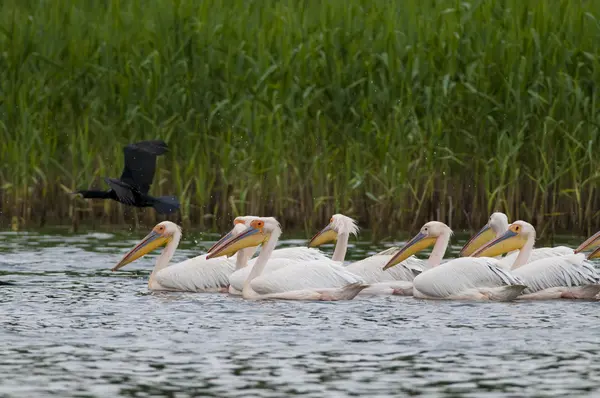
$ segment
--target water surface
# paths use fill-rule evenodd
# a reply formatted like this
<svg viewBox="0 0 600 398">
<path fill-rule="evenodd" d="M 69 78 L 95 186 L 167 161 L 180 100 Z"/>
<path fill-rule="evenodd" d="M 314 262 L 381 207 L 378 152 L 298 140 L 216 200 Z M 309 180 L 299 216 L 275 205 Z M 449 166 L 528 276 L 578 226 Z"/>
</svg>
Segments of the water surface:
<svg viewBox="0 0 600 398">
<path fill-rule="evenodd" d="M 600 334 L 599 303 L 564 301 L 495 303 L 439 302 L 400 297 L 361 297 L 347 302 L 249 302 L 222 294 L 148 293 L 147 279 L 156 255 L 150 255 L 126 267 L 123 272 L 111 273 L 110 268 L 144 235 L 144 231 L 123 236 L 106 233 L 84 233 L 77 235 L 25 233 L 0 233 L 0 280 L 15 282 L 14 286 L 0 286 L 0 397 L 71 396 L 187 397 L 192 396 L 237 397 L 282 397 L 298 395 L 309 397 L 379 397 L 402 396 L 451 397 L 548 396 L 598 396 L 600 392 Z M 216 238 L 202 242 L 186 236 L 173 261 L 179 261 L 204 252 Z M 350 246 L 351 259 L 359 259 L 391 246 L 360 242 Z M 464 240 L 456 240 L 449 255 L 455 256 Z M 283 241 L 282 246 L 305 244 L 302 240 Z M 576 246 L 580 239 L 555 242 Z"/>
</svg>

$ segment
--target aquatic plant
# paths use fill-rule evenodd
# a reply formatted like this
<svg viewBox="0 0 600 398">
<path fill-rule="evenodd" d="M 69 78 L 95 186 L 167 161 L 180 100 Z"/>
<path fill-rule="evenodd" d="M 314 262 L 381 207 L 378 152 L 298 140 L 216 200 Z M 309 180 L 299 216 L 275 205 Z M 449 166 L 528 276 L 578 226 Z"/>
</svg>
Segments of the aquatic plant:
<svg viewBox="0 0 600 398">
<path fill-rule="evenodd" d="M 82 201 L 66 194 L 73 189 L 104 185 L 101 176 L 118 176 L 122 166 L 122 146 L 137 140 L 163 138 L 172 150 L 160 163 L 151 194 L 178 194 L 183 207 L 174 221 L 209 229 L 228 227 L 234 214 L 276 215 L 285 228 L 316 228 L 338 210 L 352 216 L 379 235 L 395 230 L 410 230 L 431 219 L 440 219 L 455 228 L 478 228 L 495 208 L 506 212 L 511 220 L 523 218 L 535 224 L 539 232 L 567 230 L 587 233 L 600 227 L 598 132 L 600 123 L 597 85 L 600 80 L 600 2 L 577 0 L 536 1 L 510 0 L 482 1 L 383 1 L 351 0 L 346 2 L 214 0 L 96 1 L 6 0 L 0 3 L 0 189 L 2 227 L 16 215 L 22 224 L 97 222 L 124 223 L 132 217 L 150 226 L 158 221 L 154 211 L 134 211 L 115 203 Z"/>
</svg>

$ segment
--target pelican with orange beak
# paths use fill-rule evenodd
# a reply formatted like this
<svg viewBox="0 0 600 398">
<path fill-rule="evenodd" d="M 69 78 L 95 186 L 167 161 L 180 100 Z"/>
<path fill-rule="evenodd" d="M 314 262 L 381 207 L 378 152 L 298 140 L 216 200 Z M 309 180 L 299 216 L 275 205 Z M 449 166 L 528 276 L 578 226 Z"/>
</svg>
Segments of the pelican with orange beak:
<svg viewBox="0 0 600 398">
<path fill-rule="evenodd" d="M 427 268 L 413 279 L 413 294 L 415 298 L 436 299 L 477 300 L 509 301 L 519 296 L 526 287 L 520 279 L 498 266 L 498 260 L 491 258 L 476 258 L 466 257 L 455 259 L 441 263 L 453 232 L 446 224 L 436 221 L 432 221 L 423 225 L 419 233 L 415 236 L 385 265 L 384 270 L 395 266 L 414 254 L 432 246 L 433 249 L 427 261 Z"/>
<path fill-rule="evenodd" d="M 487 224 L 476 234 L 470 239 L 460 251 L 459 257 L 470 256 L 478 249 L 485 244 L 502 235 L 508 230 L 509 226 L 508 217 L 503 212 L 496 212 L 491 215 Z M 573 254 L 573 249 L 565 246 L 558 246 L 556 247 L 546 247 L 533 249 L 528 261 L 529 262 L 544 258 Z M 518 254 L 518 251 L 508 252 L 504 258 L 498 257 L 501 266 L 506 269 L 510 269 Z"/>
<path fill-rule="evenodd" d="M 363 278 L 371 286 L 361 291 L 360 295 L 383 294 L 412 295 L 412 281 L 423 269 L 424 261 L 412 256 L 405 260 L 400 266 L 386 270 L 381 269 L 393 256 L 400 248 L 394 247 L 359 261 L 351 263 L 346 266 L 347 270 Z M 359 229 L 355 220 L 342 214 L 334 214 L 331 218 L 328 225 L 315 235 L 308 244 L 309 247 L 315 247 L 332 242 L 336 242 L 332 261 L 344 261 L 348 246 L 349 235 L 357 235 Z"/>
<path fill-rule="evenodd" d="M 207 254 L 198 256 L 173 265 L 169 265 L 182 237 L 181 228 L 175 223 L 168 221 L 163 221 L 155 226 L 149 234 L 124 256 L 120 262 L 111 269 L 116 271 L 155 250 L 164 247 L 161 254 L 157 257 L 155 266 L 148 281 L 148 289 L 158 291 L 220 292 L 227 292 L 230 274 L 234 272 L 236 265 L 241 267 L 256 250 L 256 246 L 247 248 L 237 254 L 236 258 L 207 259 Z M 234 229 L 225 237 L 216 243 L 211 249 L 216 249 L 224 242 L 226 237 L 231 238 L 246 229 L 243 218 L 237 218 L 234 222 Z"/>
<path fill-rule="evenodd" d="M 554 256 L 528 262 L 534 247 L 536 236 L 535 228 L 529 223 L 519 220 L 510 225 L 505 233 L 484 245 L 473 253 L 473 257 L 486 256 L 497 256 L 518 249 L 518 254 L 511 267 L 511 273 L 523 281 L 528 286 L 519 298 L 526 299 L 557 299 L 561 298 L 576 299 L 591 299 L 600 293 L 600 277 L 593 264 L 586 260 L 585 255 L 581 254 L 569 254 L 561 256 Z M 587 245 L 581 248 L 582 250 L 595 242 L 588 239 Z"/>
<path fill-rule="evenodd" d="M 327 259 L 291 264 L 267 274 L 262 273 L 277 244 L 282 232 L 277 220 L 272 217 L 261 217 L 252 221 L 247 229 L 238 235 L 225 240 L 222 244 L 210 251 L 207 258 L 212 259 L 224 256 L 231 256 L 247 247 L 262 246 L 259 256 L 243 286 L 242 297 L 248 299 L 321 300 L 319 301 L 348 300 L 353 299 L 359 292 L 368 286 L 361 278 L 345 270 L 341 263 Z"/>
</svg>

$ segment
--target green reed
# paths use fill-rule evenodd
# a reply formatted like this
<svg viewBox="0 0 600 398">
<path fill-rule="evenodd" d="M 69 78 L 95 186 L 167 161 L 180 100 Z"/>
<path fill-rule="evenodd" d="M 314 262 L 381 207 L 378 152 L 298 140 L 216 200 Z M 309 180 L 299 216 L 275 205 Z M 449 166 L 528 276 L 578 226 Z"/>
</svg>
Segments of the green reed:
<svg viewBox="0 0 600 398">
<path fill-rule="evenodd" d="M 469 1 L 431 0 L 322 2 L 315 0 L 281 1 L 203 0 L 122 0 L 56 2 L 48 0 L 6 0 L 0 3 L 0 149 L 1 219 L 4 227 L 15 217 L 22 224 L 95 222 L 99 223 L 152 222 L 162 219 L 149 210 L 137 211 L 109 201 L 92 202 L 70 197 L 68 192 L 77 188 L 105 187 L 101 177 L 121 174 L 123 146 L 132 141 L 161 137 L 168 142 L 172 151 L 161 159 L 151 194 L 178 194 L 182 204 L 181 212 L 171 218 L 187 226 L 218 230 L 230 225 L 234 214 L 276 215 L 286 228 L 313 229 L 324 224 L 335 211 L 353 216 L 380 237 L 397 230 L 410 230 L 433 218 L 457 228 L 478 228 L 494 209 L 506 211 L 511 219 L 530 219 L 541 232 L 572 231 L 587 233 L 600 227 L 599 142 L 600 111 L 596 89 L 600 78 L 600 2 L 581 0 L 491 0 Z"/>
</svg>

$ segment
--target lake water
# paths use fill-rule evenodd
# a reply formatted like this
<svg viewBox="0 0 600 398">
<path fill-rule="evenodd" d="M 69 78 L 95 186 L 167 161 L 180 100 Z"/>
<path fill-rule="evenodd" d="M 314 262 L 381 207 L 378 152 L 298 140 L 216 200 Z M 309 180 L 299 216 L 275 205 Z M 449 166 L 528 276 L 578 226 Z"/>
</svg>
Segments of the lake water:
<svg viewBox="0 0 600 398">
<path fill-rule="evenodd" d="M 223 294 L 148 293 L 147 279 L 156 255 L 150 255 L 113 274 L 109 269 L 145 234 L 146 230 L 121 236 L 104 233 L 83 233 L 78 235 L 11 233 L 0 233 L 0 281 L 12 281 L 16 285 L 0 287 L 0 397 L 113 397 L 178 397 L 199 396 L 226 397 L 341 397 L 358 396 L 371 397 L 412 396 L 447 397 L 598 396 L 600 391 L 600 303 L 568 301 L 494 303 L 440 302 L 401 297 L 361 297 L 345 302 L 304 302 L 274 301 L 250 302 Z M 204 252 L 212 242 L 200 242 L 186 236 L 173 261 L 179 261 Z M 390 246 L 356 243 L 349 248 L 353 259 L 359 259 Z M 450 255 L 455 256 L 464 240 L 455 240 Z M 306 240 L 283 241 L 281 246 L 306 244 Z M 582 239 L 554 243 L 576 246 Z"/>
</svg>

